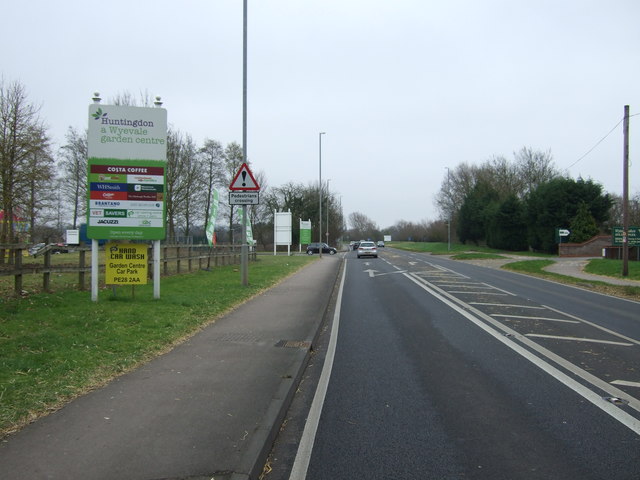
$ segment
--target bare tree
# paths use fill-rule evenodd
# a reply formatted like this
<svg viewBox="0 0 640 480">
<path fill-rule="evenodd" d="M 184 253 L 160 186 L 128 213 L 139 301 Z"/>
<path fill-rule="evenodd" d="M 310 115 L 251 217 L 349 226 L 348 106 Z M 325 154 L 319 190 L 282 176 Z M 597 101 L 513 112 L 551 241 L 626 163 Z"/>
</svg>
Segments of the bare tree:
<svg viewBox="0 0 640 480">
<path fill-rule="evenodd" d="M 17 241 L 14 219 L 17 213 L 26 208 L 29 188 L 36 172 L 30 169 L 38 165 L 33 159 L 40 155 L 48 150 L 49 140 L 45 128 L 39 117 L 39 108 L 28 102 L 25 88 L 17 82 L 6 85 L 4 79 L 0 79 L 0 209 L 4 210 L 4 220 L 0 226 L 0 243 L 8 243 Z M 4 259 L 4 255 L 0 254 L 0 258 Z"/>
<path fill-rule="evenodd" d="M 192 223 L 197 218 L 201 218 L 206 199 L 203 195 L 205 184 L 203 176 L 201 174 L 198 162 L 198 150 L 190 135 L 186 134 L 183 141 L 183 146 L 181 150 L 182 176 L 179 180 L 181 187 L 180 191 L 181 193 L 180 200 L 182 203 L 182 211 L 185 236 L 190 236 L 192 232 Z"/>
<path fill-rule="evenodd" d="M 26 177 L 27 183 L 24 195 L 24 211 L 29 223 L 30 240 L 33 241 L 37 223 L 41 223 L 47 219 L 41 217 L 41 213 L 44 212 L 55 203 L 55 198 L 54 194 L 57 190 L 55 183 L 54 160 L 48 143 L 43 143 L 40 149 L 34 151 L 28 160 L 27 170 L 31 173 Z"/>
<path fill-rule="evenodd" d="M 359 212 L 354 212 L 349 215 L 349 223 L 351 227 L 351 235 L 353 238 L 364 239 L 374 239 L 379 236 L 379 230 L 377 224 L 365 215 Z"/>
<path fill-rule="evenodd" d="M 154 106 L 154 100 L 151 94 L 147 90 L 139 92 L 139 95 L 137 99 L 131 92 L 125 90 L 116 94 L 113 98 L 109 99 L 109 103 L 113 105 L 122 106 L 129 106 L 152 107 Z"/>
<path fill-rule="evenodd" d="M 205 139 L 204 145 L 200 150 L 200 155 L 198 160 L 200 173 L 203 183 L 205 198 L 203 224 L 206 225 L 210 216 L 212 205 L 213 192 L 216 187 L 223 186 L 225 178 L 224 171 L 224 151 L 221 143 L 215 140 Z"/>
<path fill-rule="evenodd" d="M 553 165 L 553 158 L 550 151 L 543 152 L 534 150 L 529 147 L 524 147 L 518 152 L 514 153 L 516 167 L 518 176 L 520 177 L 522 182 L 520 198 L 525 196 L 542 184 L 560 176 L 560 171 Z"/>
<path fill-rule="evenodd" d="M 187 165 L 182 161 L 184 157 L 184 140 L 180 131 L 169 127 L 167 135 L 167 164 L 165 172 L 165 198 L 167 221 L 167 241 L 171 242 L 175 241 L 177 231 L 178 223 L 183 212 L 184 184 L 182 181 Z"/>
<path fill-rule="evenodd" d="M 243 151 L 241 146 L 237 142 L 233 142 L 228 144 L 224 152 L 224 182 L 226 185 L 230 185 L 235 175 L 240 168 L 243 162 Z M 229 229 L 231 237 L 231 243 L 235 243 L 234 230 L 234 224 L 235 206 L 230 204 L 227 215 L 229 220 Z"/>
<path fill-rule="evenodd" d="M 71 206 L 72 218 L 72 228 L 76 229 L 78 225 L 78 219 L 86 213 L 87 180 L 87 160 L 88 148 L 87 133 L 86 129 L 83 133 L 76 131 L 73 127 L 69 127 L 65 137 L 66 143 L 60 148 L 60 166 L 63 174 L 61 183 L 62 195 L 66 203 Z"/>
</svg>

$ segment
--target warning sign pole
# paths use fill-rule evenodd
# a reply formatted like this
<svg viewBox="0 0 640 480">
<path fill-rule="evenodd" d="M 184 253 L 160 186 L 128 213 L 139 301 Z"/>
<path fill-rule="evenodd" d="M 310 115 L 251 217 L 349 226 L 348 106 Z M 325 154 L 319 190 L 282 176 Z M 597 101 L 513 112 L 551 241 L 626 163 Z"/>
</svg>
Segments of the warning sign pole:
<svg viewBox="0 0 640 480">
<path fill-rule="evenodd" d="M 248 159 L 247 154 L 247 32 L 248 28 L 247 15 L 247 0 L 244 0 L 243 5 L 243 141 L 242 145 L 243 149 L 243 160 L 245 167 Z M 247 217 L 247 209 L 245 205 L 243 209 L 242 230 L 241 261 L 241 284 L 248 287 L 248 256 L 247 233 L 246 223 Z"/>
</svg>

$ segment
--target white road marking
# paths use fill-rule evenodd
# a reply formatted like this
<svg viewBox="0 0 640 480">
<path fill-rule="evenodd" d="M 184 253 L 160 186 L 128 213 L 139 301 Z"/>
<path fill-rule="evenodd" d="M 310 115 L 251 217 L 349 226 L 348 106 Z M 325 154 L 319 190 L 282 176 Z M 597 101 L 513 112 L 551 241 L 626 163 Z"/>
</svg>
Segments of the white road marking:
<svg viewBox="0 0 640 480">
<path fill-rule="evenodd" d="M 315 394 L 312 403 L 289 479 L 290 480 L 305 480 L 307 472 L 322 410 L 330 378 L 335 355 L 339 327 L 341 303 L 346 274 L 347 260 L 345 259 L 342 278 L 337 298 L 332 324 L 330 338 L 323 367 Z"/>
<path fill-rule="evenodd" d="M 473 302 L 468 302 L 468 304 L 473 305 L 493 306 L 502 307 L 510 307 L 528 309 L 544 309 L 547 307 L 539 306 L 528 306 L 524 305 L 508 304 L 495 303 Z"/>
<path fill-rule="evenodd" d="M 634 346 L 634 343 L 627 343 L 612 341 L 586 338 L 576 337 L 560 336 L 541 334 L 528 333 L 524 335 L 528 337 L 542 338 L 564 340 L 573 341 L 594 343 L 605 344 L 617 345 L 622 346 Z"/>
<path fill-rule="evenodd" d="M 369 270 L 365 270 L 362 272 L 368 273 L 370 278 L 387 275 L 391 274 L 406 273 L 406 270 L 402 270 L 393 272 L 388 272 L 378 273 L 378 271 L 373 269 L 367 269 Z"/>
<path fill-rule="evenodd" d="M 640 412 L 640 401 L 589 373 L 549 350 L 522 336 L 517 332 L 471 306 L 454 297 L 447 292 L 431 284 L 427 284 L 425 280 L 408 272 L 405 276 L 421 288 L 453 309 L 490 335 L 529 361 L 609 415 L 636 433 L 640 435 L 640 421 L 622 410 L 613 404 L 603 399 L 601 395 L 593 391 L 570 377 L 555 367 L 537 356 L 516 342 L 516 340 L 562 367 L 586 380 L 596 387 L 628 402 L 630 407 Z M 474 311 L 475 315 L 461 306 L 463 305 Z M 481 320 L 481 318 L 491 324 L 494 328 Z M 510 334 L 508 337 L 499 331 Z"/>
<path fill-rule="evenodd" d="M 492 317 L 514 318 L 521 319 L 541 320 L 546 321 L 552 321 L 556 322 L 565 323 L 579 324 L 580 322 L 576 320 L 569 320 L 554 318 L 542 317 L 530 316 L 526 316 L 506 314 L 491 314 Z"/>
<path fill-rule="evenodd" d="M 626 386 L 640 388 L 640 382 L 636 382 L 621 380 L 615 380 L 609 383 L 611 383 L 612 384 Z"/>
<path fill-rule="evenodd" d="M 508 294 L 499 292 L 492 292 L 484 291 L 480 292 L 466 291 L 451 291 L 447 293 L 456 294 L 464 294 L 475 293 L 483 295 L 505 296 L 508 296 Z"/>
<path fill-rule="evenodd" d="M 551 307 L 545 306 L 547 308 L 552 311 L 559 313 L 568 317 L 573 318 L 583 323 L 591 326 L 600 330 L 637 345 L 640 345 L 640 341 L 626 336 L 597 324 L 561 311 Z"/>
</svg>

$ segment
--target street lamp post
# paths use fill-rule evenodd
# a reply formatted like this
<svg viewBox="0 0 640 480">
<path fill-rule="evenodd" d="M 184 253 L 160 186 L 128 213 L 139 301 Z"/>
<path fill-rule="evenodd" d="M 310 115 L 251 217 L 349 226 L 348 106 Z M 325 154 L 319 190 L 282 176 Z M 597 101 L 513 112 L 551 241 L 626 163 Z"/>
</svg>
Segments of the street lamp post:
<svg viewBox="0 0 640 480">
<path fill-rule="evenodd" d="M 319 256 L 322 257 L 322 135 L 327 134 L 324 132 L 320 132 L 319 135 L 319 244 Z"/>
<path fill-rule="evenodd" d="M 329 206 L 330 198 L 329 183 L 331 179 L 327 179 L 327 192 L 326 221 L 326 243 L 329 244 Z"/>
<path fill-rule="evenodd" d="M 452 250 L 451 249 L 451 208 L 450 201 L 451 197 L 450 184 L 450 170 L 448 167 L 444 167 L 447 169 L 447 189 L 449 194 L 448 217 L 447 227 L 448 235 L 448 251 Z"/>
</svg>

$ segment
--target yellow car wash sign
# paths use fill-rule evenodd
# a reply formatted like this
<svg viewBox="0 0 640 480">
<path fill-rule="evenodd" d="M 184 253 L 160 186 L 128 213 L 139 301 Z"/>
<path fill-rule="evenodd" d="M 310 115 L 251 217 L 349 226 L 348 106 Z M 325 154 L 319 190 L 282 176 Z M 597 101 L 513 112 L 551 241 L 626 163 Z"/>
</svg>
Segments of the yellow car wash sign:
<svg viewBox="0 0 640 480">
<path fill-rule="evenodd" d="M 107 243 L 105 246 L 106 260 L 106 278 L 105 283 L 108 285 L 141 285 L 147 283 L 148 265 L 148 246 L 144 244 Z"/>
</svg>

